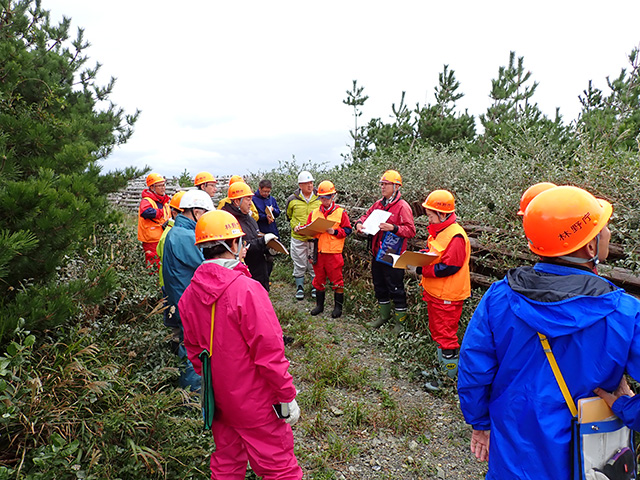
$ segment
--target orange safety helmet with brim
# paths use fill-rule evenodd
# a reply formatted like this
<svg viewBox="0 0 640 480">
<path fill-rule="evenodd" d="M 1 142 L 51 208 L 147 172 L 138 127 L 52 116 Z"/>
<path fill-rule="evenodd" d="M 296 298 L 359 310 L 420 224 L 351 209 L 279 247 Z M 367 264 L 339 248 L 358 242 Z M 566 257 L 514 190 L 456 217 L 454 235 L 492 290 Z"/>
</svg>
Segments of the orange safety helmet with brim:
<svg viewBox="0 0 640 480">
<path fill-rule="evenodd" d="M 238 175 L 234 175 L 230 177 L 228 184 L 228 186 L 230 186 L 235 183 L 238 182 L 244 182 L 243 177 Z"/>
<path fill-rule="evenodd" d="M 184 210 L 180 207 L 180 202 L 182 197 L 183 197 L 186 192 L 187 191 L 183 190 L 175 193 L 171 198 L 169 205 L 173 208 L 181 212 Z"/>
<path fill-rule="evenodd" d="M 317 195 L 320 196 L 329 196 L 337 193 L 334 184 L 330 181 L 326 180 L 321 182 L 318 186 L 317 191 Z"/>
<path fill-rule="evenodd" d="M 254 195 L 251 189 L 246 183 L 242 182 L 236 182 L 229 186 L 228 194 L 228 198 L 232 200 L 246 197 Z"/>
<path fill-rule="evenodd" d="M 597 264 L 597 257 L 586 261 L 579 261 L 567 255 L 582 248 L 598 235 L 607 224 L 612 214 L 612 205 L 606 200 L 597 198 L 585 190 L 571 186 L 560 186 L 543 191 L 532 199 L 525 211 L 523 219 L 523 225 L 530 249 L 533 253 L 543 257 L 559 257 L 577 263 L 586 263 L 592 260 Z"/>
<path fill-rule="evenodd" d="M 402 178 L 398 171 L 392 170 L 386 170 L 380 179 L 379 183 L 386 182 L 402 186 Z"/>
<path fill-rule="evenodd" d="M 215 210 L 203 214 L 196 223 L 195 236 L 196 240 L 194 244 L 199 245 L 208 242 L 216 242 L 241 237 L 245 235 L 238 221 L 231 213 L 221 210 Z"/>
<path fill-rule="evenodd" d="M 205 171 L 198 173 L 195 177 L 194 182 L 194 186 L 197 186 L 206 183 L 210 182 L 217 183 L 215 178 L 211 173 Z"/>
<path fill-rule="evenodd" d="M 530 202 L 540 193 L 549 189 L 557 186 L 556 184 L 549 182 L 541 182 L 531 186 L 523 193 L 520 201 L 519 210 L 516 215 L 522 216 Z"/>
<path fill-rule="evenodd" d="M 455 199 L 452 193 L 446 190 L 433 190 L 428 196 L 422 206 L 426 209 L 448 214 L 455 212 Z"/>
<path fill-rule="evenodd" d="M 159 174 L 155 173 L 150 173 L 146 178 L 146 183 L 147 187 L 149 187 L 153 185 L 159 183 L 164 182 L 167 180 Z"/>
</svg>

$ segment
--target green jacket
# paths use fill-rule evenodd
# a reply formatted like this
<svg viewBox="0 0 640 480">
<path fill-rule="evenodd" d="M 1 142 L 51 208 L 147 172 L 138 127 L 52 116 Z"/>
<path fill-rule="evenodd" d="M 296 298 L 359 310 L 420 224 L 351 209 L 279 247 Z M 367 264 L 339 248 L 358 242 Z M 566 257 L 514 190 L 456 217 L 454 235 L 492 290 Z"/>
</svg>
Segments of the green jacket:
<svg viewBox="0 0 640 480">
<path fill-rule="evenodd" d="M 291 237 L 303 241 L 311 240 L 313 237 L 300 235 L 294 232 L 295 227 L 299 225 L 301 226 L 306 225 L 309 215 L 314 209 L 319 208 L 321 204 L 315 188 L 308 202 L 301 193 L 299 187 L 292 195 L 288 197 L 286 207 L 286 214 L 291 226 Z"/>
</svg>

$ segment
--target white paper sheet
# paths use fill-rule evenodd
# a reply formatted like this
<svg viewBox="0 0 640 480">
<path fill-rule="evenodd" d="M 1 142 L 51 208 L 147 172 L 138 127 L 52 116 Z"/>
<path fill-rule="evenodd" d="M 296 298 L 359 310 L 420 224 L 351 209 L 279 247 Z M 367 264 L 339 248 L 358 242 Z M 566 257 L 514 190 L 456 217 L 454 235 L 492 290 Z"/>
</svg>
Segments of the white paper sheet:
<svg viewBox="0 0 640 480">
<path fill-rule="evenodd" d="M 391 216 L 391 212 L 379 209 L 375 209 L 377 210 L 372 211 L 368 218 L 364 221 L 363 226 L 363 233 L 367 234 L 374 235 L 379 231 L 379 225 L 386 222 L 389 218 Z"/>
</svg>

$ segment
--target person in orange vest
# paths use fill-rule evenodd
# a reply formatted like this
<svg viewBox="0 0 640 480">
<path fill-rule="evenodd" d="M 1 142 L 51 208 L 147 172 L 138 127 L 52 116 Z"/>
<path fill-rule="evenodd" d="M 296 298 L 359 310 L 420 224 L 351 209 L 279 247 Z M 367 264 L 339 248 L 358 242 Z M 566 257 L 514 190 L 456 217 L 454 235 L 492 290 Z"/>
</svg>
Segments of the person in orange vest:
<svg viewBox="0 0 640 480">
<path fill-rule="evenodd" d="M 152 173 L 147 176 L 146 181 L 147 188 L 143 190 L 139 207 L 138 224 L 138 240 L 142 242 L 147 266 L 157 271 L 159 264 L 159 259 L 156 254 L 157 246 L 163 231 L 163 224 L 171 217 L 169 207 L 170 197 L 165 193 L 166 185 L 166 179 L 157 173 Z"/>
<path fill-rule="evenodd" d="M 325 284 L 328 277 L 334 291 L 334 309 L 331 315 L 333 319 L 341 316 L 344 302 L 344 287 L 343 272 L 344 260 L 342 255 L 345 239 L 352 231 L 351 223 L 344 209 L 335 203 L 336 191 L 334 184 L 329 181 L 323 181 L 318 185 L 317 194 L 321 205 L 310 213 L 307 221 L 307 225 L 311 223 L 318 218 L 324 218 L 335 222 L 333 226 L 325 231 L 315 236 L 317 240 L 317 257 L 313 266 L 315 275 L 311 284 L 316 290 L 316 306 L 310 313 L 315 316 L 323 312 L 325 300 Z M 304 227 L 296 227 L 296 230 Z"/>
<path fill-rule="evenodd" d="M 437 357 L 443 369 L 451 379 L 457 376 L 458 357 L 460 346 L 457 335 L 464 300 L 471 295 L 469 262 L 471 250 L 469 240 L 465 231 L 456 221 L 454 194 L 446 190 L 436 190 L 430 193 L 423 204 L 429 221 L 428 230 L 429 234 L 426 251 L 439 255 L 434 262 L 417 271 L 422 274 L 421 285 L 423 289 L 423 298 L 427 303 L 429 329 L 433 340 L 438 344 Z M 441 388 L 441 382 L 435 377 L 424 385 L 427 390 L 435 391 Z"/>
</svg>

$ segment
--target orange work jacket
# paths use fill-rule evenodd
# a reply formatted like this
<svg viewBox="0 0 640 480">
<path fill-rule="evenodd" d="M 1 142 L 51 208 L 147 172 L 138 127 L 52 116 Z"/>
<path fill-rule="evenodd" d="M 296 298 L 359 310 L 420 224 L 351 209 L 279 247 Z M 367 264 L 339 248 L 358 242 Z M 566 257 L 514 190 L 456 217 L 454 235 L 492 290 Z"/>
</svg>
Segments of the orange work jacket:
<svg viewBox="0 0 640 480">
<path fill-rule="evenodd" d="M 162 236 L 163 230 L 162 226 L 167 219 L 171 218 L 169 203 L 163 205 L 163 212 L 164 214 L 162 219 L 148 219 L 141 217 L 139 211 L 138 222 L 138 240 L 142 242 L 149 243 L 158 242 Z M 144 200 L 147 200 L 153 208 L 158 209 L 157 202 L 145 196 Z"/>
</svg>

